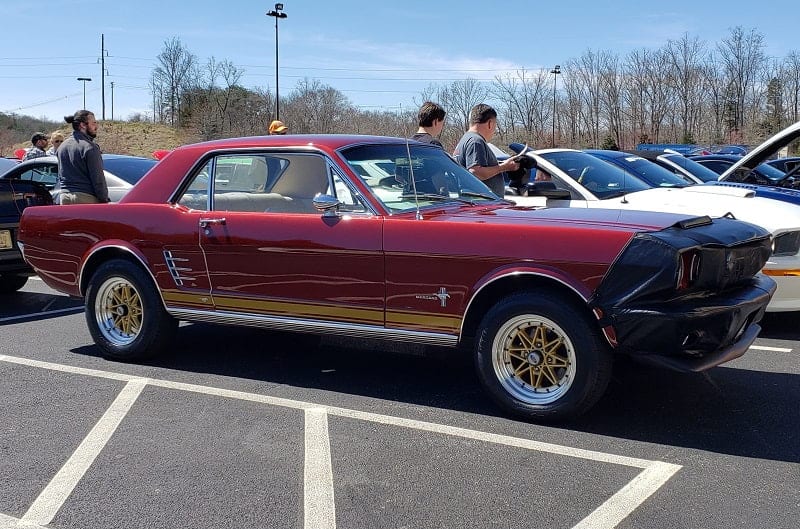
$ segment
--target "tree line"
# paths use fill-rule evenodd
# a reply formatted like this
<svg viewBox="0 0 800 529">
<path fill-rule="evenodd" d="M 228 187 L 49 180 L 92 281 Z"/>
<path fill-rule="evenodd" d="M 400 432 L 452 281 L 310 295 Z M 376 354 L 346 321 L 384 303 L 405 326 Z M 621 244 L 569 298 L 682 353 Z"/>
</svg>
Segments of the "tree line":
<svg viewBox="0 0 800 529">
<path fill-rule="evenodd" d="M 415 98 L 416 105 L 431 99 L 447 109 L 449 118 L 441 139 L 451 149 L 468 125 L 469 110 L 478 102 L 493 104 L 499 115 L 498 144 L 519 141 L 540 148 L 552 146 L 580 148 L 632 148 L 638 143 L 757 144 L 784 127 L 800 120 L 800 53 L 793 51 L 781 58 L 767 57 L 764 34 L 736 26 L 719 43 L 711 44 L 687 34 L 656 49 L 640 48 L 621 56 L 610 51 L 586 50 L 581 56 L 567 60 L 557 69 L 525 70 L 497 76 L 489 83 L 468 77 L 446 84 L 432 83 Z M 244 70 L 230 61 L 212 57 L 202 62 L 175 37 L 166 41 L 149 80 L 153 99 L 153 116 L 135 116 L 131 119 L 149 119 L 190 130 L 201 139 L 265 134 L 268 123 L 275 118 L 275 96 L 269 89 L 241 87 Z M 299 81 L 292 91 L 280 101 L 281 117 L 295 133 L 348 133 L 408 136 L 416 130 L 416 107 L 399 112 L 359 110 L 344 94 L 318 80 L 307 78 Z"/>
</svg>

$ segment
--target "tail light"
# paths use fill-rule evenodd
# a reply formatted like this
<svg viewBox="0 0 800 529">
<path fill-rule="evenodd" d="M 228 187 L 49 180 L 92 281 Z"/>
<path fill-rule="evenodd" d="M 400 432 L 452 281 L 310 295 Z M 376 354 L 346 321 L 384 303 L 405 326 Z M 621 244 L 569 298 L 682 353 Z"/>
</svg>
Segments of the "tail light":
<svg viewBox="0 0 800 529">
<path fill-rule="evenodd" d="M 684 290 L 690 287 L 698 279 L 700 270 L 700 263 L 701 259 L 699 250 L 688 250 L 680 253 L 679 258 L 679 262 L 676 285 L 677 290 Z"/>
</svg>

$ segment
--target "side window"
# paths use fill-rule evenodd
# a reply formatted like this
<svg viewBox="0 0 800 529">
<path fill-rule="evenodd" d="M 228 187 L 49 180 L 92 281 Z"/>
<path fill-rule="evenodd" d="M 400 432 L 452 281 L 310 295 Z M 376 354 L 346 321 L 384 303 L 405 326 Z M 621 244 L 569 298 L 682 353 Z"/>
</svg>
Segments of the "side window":
<svg viewBox="0 0 800 529">
<path fill-rule="evenodd" d="M 208 197 L 209 177 L 212 173 L 213 161 L 209 160 L 205 166 L 195 174 L 187 189 L 178 201 L 178 204 L 185 206 L 191 209 L 200 210 L 208 210 Z"/>
<path fill-rule="evenodd" d="M 49 166 L 40 166 L 30 169 L 20 174 L 19 178 L 23 180 L 29 180 L 43 183 L 49 188 L 53 188 L 57 181 L 57 168 Z"/>
<path fill-rule="evenodd" d="M 259 153 L 255 154 L 221 154 L 211 159 L 194 176 L 178 203 L 195 210 L 206 210 L 210 208 L 216 211 L 321 214 L 313 205 L 313 198 L 319 194 L 334 194 L 343 202 L 342 211 L 362 212 L 367 210 L 338 174 L 330 173 L 324 157 L 316 154 L 301 153 Z"/>
</svg>

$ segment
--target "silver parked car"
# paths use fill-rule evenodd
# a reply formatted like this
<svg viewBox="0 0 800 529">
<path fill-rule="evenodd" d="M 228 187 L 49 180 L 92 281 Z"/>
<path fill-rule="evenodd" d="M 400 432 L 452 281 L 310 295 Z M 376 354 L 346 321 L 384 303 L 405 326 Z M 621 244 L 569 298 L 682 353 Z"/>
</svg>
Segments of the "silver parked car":
<svg viewBox="0 0 800 529">
<path fill-rule="evenodd" d="M 158 162 L 157 160 L 135 156 L 108 154 L 102 154 L 104 170 L 111 202 L 118 202 L 136 182 Z M 49 189 L 57 204 L 59 191 L 58 184 L 58 159 L 54 156 L 45 156 L 16 164 L 1 175 L 1 179 L 13 179 L 30 180 L 42 183 Z"/>
</svg>

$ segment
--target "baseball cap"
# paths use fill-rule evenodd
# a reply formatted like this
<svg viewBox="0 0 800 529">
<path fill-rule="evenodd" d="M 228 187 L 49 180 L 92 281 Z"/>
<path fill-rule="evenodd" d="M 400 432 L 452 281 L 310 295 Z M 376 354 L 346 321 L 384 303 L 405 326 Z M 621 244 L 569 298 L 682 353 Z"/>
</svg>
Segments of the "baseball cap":
<svg viewBox="0 0 800 529">
<path fill-rule="evenodd" d="M 38 141 L 42 139 L 47 140 L 49 140 L 48 136 L 43 133 L 39 132 L 36 133 L 35 132 L 31 138 L 31 143 L 34 144 Z"/>
<path fill-rule="evenodd" d="M 269 130 L 270 134 L 286 132 L 288 129 L 287 125 L 286 127 L 283 122 L 278 120 L 275 120 L 270 123 Z"/>
</svg>

